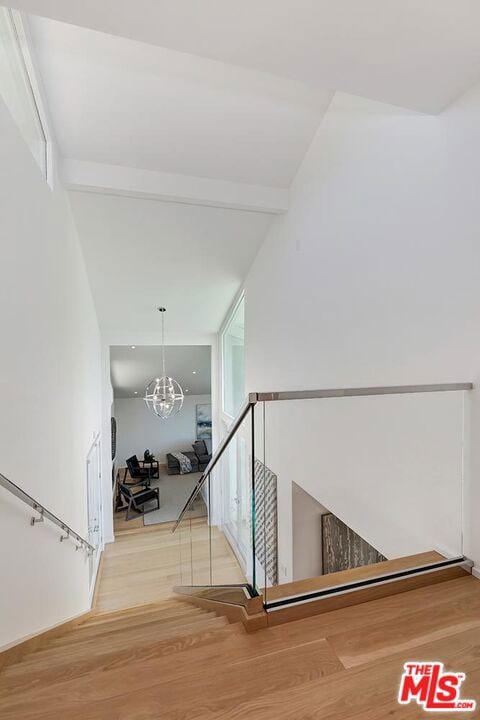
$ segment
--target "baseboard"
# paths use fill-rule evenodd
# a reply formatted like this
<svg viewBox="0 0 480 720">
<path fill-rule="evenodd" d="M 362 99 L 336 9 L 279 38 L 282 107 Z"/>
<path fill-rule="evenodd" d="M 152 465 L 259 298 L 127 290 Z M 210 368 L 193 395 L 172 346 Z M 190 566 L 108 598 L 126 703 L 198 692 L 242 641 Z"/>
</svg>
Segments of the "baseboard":
<svg viewBox="0 0 480 720">
<path fill-rule="evenodd" d="M 90 609 L 70 618 L 47 628 L 36 633 L 33 633 L 4 646 L 0 647 L 0 669 L 6 666 L 17 662 L 25 654 L 33 651 L 39 648 L 44 641 L 60 635 L 72 628 L 92 614 L 92 610 Z"/>
<path fill-rule="evenodd" d="M 480 567 L 474 566 L 471 570 L 472 575 L 478 579 L 480 579 Z"/>
</svg>

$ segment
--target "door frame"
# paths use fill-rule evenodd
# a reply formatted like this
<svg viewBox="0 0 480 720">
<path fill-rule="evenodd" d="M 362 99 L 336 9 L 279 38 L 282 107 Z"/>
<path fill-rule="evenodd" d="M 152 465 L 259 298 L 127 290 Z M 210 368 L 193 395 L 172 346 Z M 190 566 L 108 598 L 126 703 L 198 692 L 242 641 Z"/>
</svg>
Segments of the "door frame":
<svg viewBox="0 0 480 720">
<path fill-rule="evenodd" d="M 93 596 L 100 560 L 104 547 L 103 500 L 102 471 L 101 437 L 99 432 L 95 437 L 86 457 L 87 510 L 87 524 L 88 542 L 95 546 L 94 554 L 89 556 L 89 582 L 90 598 L 94 597 Z M 97 542 L 92 542 L 94 533 L 98 533 Z M 95 477 L 92 478 L 91 472 Z"/>
</svg>

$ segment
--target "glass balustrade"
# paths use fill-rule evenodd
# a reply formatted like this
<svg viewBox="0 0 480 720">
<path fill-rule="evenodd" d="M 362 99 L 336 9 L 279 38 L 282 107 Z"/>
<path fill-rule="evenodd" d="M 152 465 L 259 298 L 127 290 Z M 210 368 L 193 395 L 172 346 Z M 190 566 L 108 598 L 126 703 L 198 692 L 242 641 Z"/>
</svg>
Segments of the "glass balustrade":
<svg viewBox="0 0 480 720">
<path fill-rule="evenodd" d="M 178 527 L 181 563 L 180 585 L 203 587 L 248 586 L 250 594 L 261 594 L 265 605 L 299 594 L 444 563 L 463 556 L 463 488 L 468 466 L 468 385 L 451 388 L 388 388 L 342 395 L 274 394 L 253 396 L 242 418 L 233 423 L 233 428 L 187 506 Z"/>
</svg>

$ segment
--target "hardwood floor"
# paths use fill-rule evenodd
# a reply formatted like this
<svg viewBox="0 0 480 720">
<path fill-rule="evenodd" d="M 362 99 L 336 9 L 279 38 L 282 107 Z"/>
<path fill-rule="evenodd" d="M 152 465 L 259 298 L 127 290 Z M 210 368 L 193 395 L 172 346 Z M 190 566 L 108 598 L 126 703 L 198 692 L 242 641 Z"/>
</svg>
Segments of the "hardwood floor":
<svg viewBox="0 0 480 720">
<path fill-rule="evenodd" d="M 127 524 L 120 518 L 115 518 L 115 529 L 116 541 L 105 548 L 96 602 L 96 611 L 113 610 L 172 598 L 172 587 L 180 584 L 197 585 L 210 584 L 209 562 L 210 558 L 209 530 L 205 518 L 192 519 L 192 543 L 188 532 L 171 533 L 173 523 L 164 523 L 152 526 L 144 526 L 134 519 Z M 218 529 L 212 527 L 212 579 L 214 584 L 227 583 L 240 583 L 246 581 L 237 561 L 223 535 Z"/>
<path fill-rule="evenodd" d="M 66 634 L 47 643 L 0 673 L 0 717 L 4 720 L 51 720 L 58 717 L 73 720 L 237 720 L 246 716 L 254 720 L 380 720 L 391 718 L 419 720 L 427 715 L 417 704 L 401 706 L 397 703 L 398 686 L 404 662 L 441 660 L 451 670 L 467 674 L 461 697 L 480 701 L 480 581 L 468 576 L 449 581 L 247 634 L 241 626 L 175 599 L 110 613 L 97 613 Z"/>
<path fill-rule="evenodd" d="M 188 533 L 171 534 L 172 523 L 147 527 L 134 523 L 116 525 L 116 542 L 105 549 L 95 611 L 62 634 L 47 637 L 25 655 L 16 657 L 0 673 L 0 720 L 158 720 L 238 720 L 246 716 L 253 720 L 417 720 L 426 715 L 417 704 L 400 706 L 396 699 L 404 661 L 440 661 L 453 671 L 467 673 L 461 696 L 480 702 L 480 582 L 468 574 L 458 578 L 248 633 L 241 624 L 188 603 L 184 597 L 171 595 L 175 584 L 201 584 L 210 582 L 209 559 L 213 558 L 213 582 L 243 582 L 243 575 L 222 533 L 213 528 L 211 550 L 205 518 L 191 519 L 192 543 Z M 275 592 L 288 595 L 289 586 Z"/>
</svg>

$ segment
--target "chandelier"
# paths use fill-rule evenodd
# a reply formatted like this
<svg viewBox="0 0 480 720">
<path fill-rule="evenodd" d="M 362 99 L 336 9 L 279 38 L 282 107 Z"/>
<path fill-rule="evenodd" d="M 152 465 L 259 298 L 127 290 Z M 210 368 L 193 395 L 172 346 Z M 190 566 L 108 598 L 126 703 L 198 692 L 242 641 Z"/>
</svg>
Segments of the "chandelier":
<svg viewBox="0 0 480 720">
<path fill-rule="evenodd" d="M 144 399 L 147 406 L 156 416 L 165 420 L 179 412 L 183 406 L 184 396 L 182 388 L 176 380 L 166 374 L 165 365 L 164 321 L 164 314 L 167 308 L 159 307 L 158 309 L 162 316 L 162 372 L 161 376 L 154 379 L 149 383 L 145 391 Z"/>
</svg>

